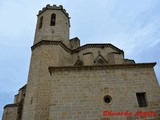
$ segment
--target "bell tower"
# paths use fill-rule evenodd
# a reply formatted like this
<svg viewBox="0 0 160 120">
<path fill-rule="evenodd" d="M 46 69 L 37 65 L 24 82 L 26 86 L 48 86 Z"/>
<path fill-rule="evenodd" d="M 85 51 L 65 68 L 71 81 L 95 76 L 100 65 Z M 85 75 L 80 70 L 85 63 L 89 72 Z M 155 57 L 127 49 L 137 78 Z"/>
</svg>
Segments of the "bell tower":
<svg viewBox="0 0 160 120">
<path fill-rule="evenodd" d="M 60 41 L 67 46 L 69 45 L 69 33 L 70 23 L 69 19 L 70 19 L 69 15 L 63 7 L 62 5 L 56 6 L 57 5 L 50 6 L 49 4 L 41 10 L 39 12 L 37 16 L 38 18 L 36 28 L 35 34 L 34 43 L 35 44 L 41 41 L 42 40 L 56 41 Z"/>
<path fill-rule="evenodd" d="M 48 5 L 41 10 L 40 10 L 37 16 L 38 17 L 36 26 L 34 42 L 32 47 L 32 52 L 30 65 L 28 78 L 26 92 L 24 103 L 22 118 L 22 120 L 49 120 L 50 110 L 50 93 L 51 77 L 48 68 L 51 65 L 55 66 L 59 66 L 64 64 L 63 60 L 60 59 L 63 57 L 64 59 L 64 55 L 62 56 L 61 57 L 61 53 L 64 52 L 60 45 L 56 43 L 60 43 L 61 42 L 68 47 L 69 45 L 69 29 L 70 27 L 69 16 L 65 9 L 64 9 L 62 5 L 56 6 L 57 5 L 50 6 L 52 5 Z M 44 44 L 41 43 L 46 43 Z"/>
</svg>

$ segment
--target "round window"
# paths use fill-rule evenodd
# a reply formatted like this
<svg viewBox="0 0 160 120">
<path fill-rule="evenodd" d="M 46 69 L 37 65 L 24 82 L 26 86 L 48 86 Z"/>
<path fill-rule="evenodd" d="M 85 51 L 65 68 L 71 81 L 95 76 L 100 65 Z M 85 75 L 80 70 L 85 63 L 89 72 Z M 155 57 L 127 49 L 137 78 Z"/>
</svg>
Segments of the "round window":
<svg viewBox="0 0 160 120">
<path fill-rule="evenodd" d="M 105 95 L 103 99 L 106 104 L 110 104 L 112 100 L 111 96 L 107 95 L 106 96 Z"/>
</svg>

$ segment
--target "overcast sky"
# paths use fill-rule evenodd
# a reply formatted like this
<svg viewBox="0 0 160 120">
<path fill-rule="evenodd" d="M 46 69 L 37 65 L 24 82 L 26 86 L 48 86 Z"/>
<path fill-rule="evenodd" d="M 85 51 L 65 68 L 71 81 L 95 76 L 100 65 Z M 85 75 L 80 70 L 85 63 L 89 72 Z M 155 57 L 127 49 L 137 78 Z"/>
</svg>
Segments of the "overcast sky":
<svg viewBox="0 0 160 120">
<path fill-rule="evenodd" d="M 30 47 L 31 47 L 33 42 L 37 18 L 37 14 L 39 10 L 47 4 L 52 4 L 63 5 L 69 14 L 71 18 L 70 38 L 77 37 L 81 40 L 81 45 L 88 43 L 110 43 L 116 46 L 121 49 L 125 51 L 125 58 L 134 59 L 137 63 L 146 62 L 157 62 L 155 69 L 157 77 L 160 84 L 160 0 L 45 0 L 41 1 L 37 0 L 0 0 L 0 13 L 1 17 L 0 22 L 0 120 L 2 115 L 3 107 L 5 104 L 13 102 L 14 95 L 18 92 L 19 88 L 26 84 L 27 80 L 28 73 L 30 61 L 31 51 Z"/>
</svg>

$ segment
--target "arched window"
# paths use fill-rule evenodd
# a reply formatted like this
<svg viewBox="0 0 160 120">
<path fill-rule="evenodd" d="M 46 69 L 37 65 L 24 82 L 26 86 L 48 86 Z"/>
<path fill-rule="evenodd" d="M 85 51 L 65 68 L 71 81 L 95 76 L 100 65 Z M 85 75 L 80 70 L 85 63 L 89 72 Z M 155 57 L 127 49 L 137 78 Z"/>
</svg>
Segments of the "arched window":
<svg viewBox="0 0 160 120">
<path fill-rule="evenodd" d="M 51 14 L 51 17 L 50 26 L 55 26 L 56 18 L 56 14 L 52 13 L 54 14 Z"/>
<path fill-rule="evenodd" d="M 43 15 L 40 19 L 39 24 L 39 29 L 41 29 L 43 24 Z"/>
<path fill-rule="evenodd" d="M 100 53 L 94 61 L 95 64 L 98 65 L 106 65 L 108 63 L 105 59 Z"/>
<path fill-rule="evenodd" d="M 105 65 L 105 61 L 101 59 L 98 59 L 97 61 L 97 65 Z"/>
<path fill-rule="evenodd" d="M 83 62 L 80 60 L 79 60 L 73 65 L 76 66 L 83 66 Z"/>
</svg>

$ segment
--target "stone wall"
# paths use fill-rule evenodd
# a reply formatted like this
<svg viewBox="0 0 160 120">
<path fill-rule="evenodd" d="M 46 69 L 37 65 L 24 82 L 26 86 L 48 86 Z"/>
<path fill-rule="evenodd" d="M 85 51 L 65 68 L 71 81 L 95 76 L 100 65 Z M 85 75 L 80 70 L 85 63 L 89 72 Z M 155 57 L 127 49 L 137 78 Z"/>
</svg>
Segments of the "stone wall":
<svg viewBox="0 0 160 120">
<path fill-rule="evenodd" d="M 137 111 L 155 111 L 160 108 L 160 90 L 153 68 L 143 65 L 137 65 L 133 66 L 128 66 L 116 68 L 107 66 L 103 67 L 66 67 L 50 68 L 51 74 L 52 80 L 51 78 L 51 83 L 49 111 L 49 119 L 52 120 L 60 120 L 58 119 L 65 120 L 97 120 L 103 118 L 102 114 L 104 110 L 121 111 L 131 111 L 133 114 Z M 148 105 L 147 107 L 139 107 L 136 95 L 137 92 L 146 92 Z M 135 118 L 144 119 L 148 118 L 151 119 L 155 117 L 134 117 L 132 116 L 125 117 L 127 116 L 115 117 L 104 117 L 104 120 L 108 119 L 112 120 L 116 120 L 119 118 L 124 120 L 135 119 Z M 103 97 L 106 95 L 110 95 L 113 101 L 109 104 L 104 103 Z"/>
<path fill-rule="evenodd" d="M 22 113 L 23 109 L 23 102 L 25 98 L 26 90 L 26 86 L 28 85 L 25 85 L 21 88 L 20 88 L 17 95 L 15 95 L 14 99 L 14 103 L 12 104 L 7 104 L 4 108 L 3 116 L 2 120 L 21 120 Z"/>
<path fill-rule="evenodd" d="M 28 80 L 26 94 L 24 105 L 23 115 L 22 116 L 22 120 L 35 120 L 33 119 L 40 120 L 46 120 L 48 119 L 49 109 L 50 91 L 50 83 L 51 77 L 49 72 L 48 69 L 49 66 L 63 66 L 71 60 L 70 54 L 63 49 L 59 44 L 58 46 L 55 42 L 55 44 L 42 45 L 38 47 L 37 47 L 33 50 L 32 51 L 32 56 L 30 66 L 30 68 Z"/>
<path fill-rule="evenodd" d="M 17 105 L 11 104 L 13 105 L 9 105 L 4 107 L 3 116 L 2 120 L 17 120 Z"/>
</svg>

